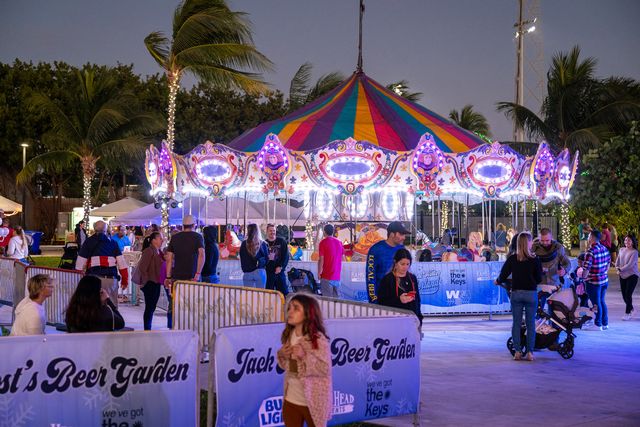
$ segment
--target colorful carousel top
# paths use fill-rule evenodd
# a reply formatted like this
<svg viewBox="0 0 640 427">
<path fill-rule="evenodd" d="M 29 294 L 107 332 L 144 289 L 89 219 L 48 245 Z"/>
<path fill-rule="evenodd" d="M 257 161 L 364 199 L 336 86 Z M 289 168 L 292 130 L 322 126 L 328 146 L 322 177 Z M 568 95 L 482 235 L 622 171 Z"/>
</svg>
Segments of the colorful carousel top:
<svg viewBox="0 0 640 427">
<path fill-rule="evenodd" d="M 335 211 L 333 217 L 379 218 L 389 215 L 367 214 L 369 207 L 402 205 L 411 210 L 416 196 L 422 199 L 437 198 L 473 203 L 486 199 L 516 200 L 533 199 L 546 203 L 553 200 L 566 202 L 577 172 L 578 153 L 571 159 L 567 149 L 555 156 L 545 142 L 541 143 L 535 157 L 526 157 L 497 142 L 483 145 L 462 153 L 447 153 L 441 150 L 434 135 L 425 133 L 414 150 L 396 151 L 350 138 L 334 141 L 322 147 L 306 151 L 286 149 L 275 134 L 269 134 L 256 152 L 241 152 L 226 146 L 209 142 L 198 146 L 185 156 L 172 153 L 164 142 L 160 151 L 153 145 L 147 151 L 145 168 L 152 195 L 180 200 L 190 196 L 221 197 L 231 195 L 245 195 L 258 201 L 279 194 L 302 200 L 314 199 L 316 209 L 323 206 L 326 212 Z"/>
<path fill-rule="evenodd" d="M 264 123 L 246 132 L 231 142 L 229 146 L 237 150 L 253 152 L 260 149 L 268 135 L 275 134 L 285 147 L 290 150 L 304 151 L 315 150 L 325 146 L 330 142 L 350 138 L 360 141 L 365 141 L 382 148 L 394 151 L 408 151 L 414 149 L 420 138 L 425 133 L 431 134 L 437 147 L 444 152 L 464 152 L 483 144 L 481 139 L 431 111 L 396 94 L 362 73 L 354 73 L 351 77 L 332 91 L 321 98 L 280 119 Z"/>
</svg>

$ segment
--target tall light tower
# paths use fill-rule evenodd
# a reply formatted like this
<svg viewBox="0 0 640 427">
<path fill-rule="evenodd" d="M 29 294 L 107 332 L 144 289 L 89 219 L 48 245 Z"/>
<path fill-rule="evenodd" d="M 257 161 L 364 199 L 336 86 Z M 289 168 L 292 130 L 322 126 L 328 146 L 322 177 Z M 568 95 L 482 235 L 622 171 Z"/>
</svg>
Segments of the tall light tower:
<svg viewBox="0 0 640 427">
<path fill-rule="evenodd" d="M 519 9 L 518 20 L 514 25 L 514 29 L 516 27 L 515 36 L 518 43 L 517 50 L 517 67 L 515 83 L 516 87 L 516 97 L 515 102 L 517 105 L 524 106 L 524 36 L 529 33 L 533 32 L 536 28 L 534 24 L 538 18 L 534 18 L 526 20 L 523 19 L 524 0 L 519 0 Z M 524 142 L 524 129 L 514 121 L 514 127 L 513 140 L 516 142 Z"/>
</svg>

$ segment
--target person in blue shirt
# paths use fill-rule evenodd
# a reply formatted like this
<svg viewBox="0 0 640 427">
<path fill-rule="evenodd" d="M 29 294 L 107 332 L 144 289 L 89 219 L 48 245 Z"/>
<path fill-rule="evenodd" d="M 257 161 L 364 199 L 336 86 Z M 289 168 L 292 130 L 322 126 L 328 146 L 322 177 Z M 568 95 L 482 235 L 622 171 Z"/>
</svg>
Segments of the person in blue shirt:
<svg viewBox="0 0 640 427">
<path fill-rule="evenodd" d="M 127 246 L 131 246 L 131 244 L 130 240 L 126 235 L 125 231 L 126 231 L 124 226 L 120 226 L 117 233 L 114 234 L 111 238 L 118 246 L 120 250 L 120 252 L 124 252 L 124 247 Z"/>
<path fill-rule="evenodd" d="M 399 221 L 390 222 L 387 228 L 387 239 L 376 243 L 369 249 L 365 265 L 366 271 L 366 279 L 368 298 L 370 303 L 378 303 L 377 293 L 379 284 L 381 283 L 382 279 L 391 269 L 396 251 L 405 247 L 403 245 L 406 235 L 410 234 Z"/>
</svg>

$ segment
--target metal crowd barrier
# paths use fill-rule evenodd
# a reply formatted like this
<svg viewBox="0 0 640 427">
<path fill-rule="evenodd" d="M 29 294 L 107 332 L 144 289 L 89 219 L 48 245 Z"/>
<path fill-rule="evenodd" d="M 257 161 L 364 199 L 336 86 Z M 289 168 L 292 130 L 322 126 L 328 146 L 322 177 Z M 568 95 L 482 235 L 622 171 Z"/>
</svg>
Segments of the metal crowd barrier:
<svg viewBox="0 0 640 427">
<path fill-rule="evenodd" d="M 210 338 L 216 329 L 222 327 L 255 324 L 284 321 L 284 297 L 278 291 L 214 284 L 185 281 L 175 281 L 173 289 L 173 329 L 188 329 L 196 331 L 200 337 L 201 349 L 208 351 Z"/>
<path fill-rule="evenodd" d="M 26 268 L 26 276 L 23 282 L 24 284 L 21 288 L 26 292 L 26 284 L 31 277 L 40 274 L 47 274 L 53 278 L 55 287 L 51 297 L 46 300 L 44 304 L 47 323 L 51 325 L 61 324 L 65 323 L 64 313 L 80 279 L 84 276 L 84 273 L 78 271 L 34 266 L 30 266 Z"/>
<path fill-rule="evenodd" d="M 14 294 L 15 270 L 14 265 L 16 260 L 8 258 L 0 257 L 0 305 L 7 305 L 12 306 L 14 302 Z"/>
</svg>

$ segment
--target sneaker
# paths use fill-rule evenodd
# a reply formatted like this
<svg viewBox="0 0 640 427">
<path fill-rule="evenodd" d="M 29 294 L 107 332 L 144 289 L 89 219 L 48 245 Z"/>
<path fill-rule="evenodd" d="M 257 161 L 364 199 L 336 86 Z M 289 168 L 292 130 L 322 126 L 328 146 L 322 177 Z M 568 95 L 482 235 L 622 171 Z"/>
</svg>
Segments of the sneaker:
<svg viewBox="0 0 640 427">
<path fill-rule="evenodd" d="M 583 326 L 582 330 L 589 331 L 602 331 L 603 329 L 603 327 L 592 324 L 592 325 L 585 327 Z"/>
<path fill-rule="evenodd" d="M 591 320 L 589 320 L 583 324 L 581 328 L 582 330 L 588 329 L 593 326 L 593 321 Z"/>
<path fill-rule="evenodd" d="M 623 321 L 627 321 L 631 320 L 631 313 L 627 313 L 629 314 L 625 314 L 622 318 Z"/>
<path fill-rule="evenodd" d="M 609 326 L 607 325 L 603 325 L 602 328 L 602 330 L 608 330 L 609 328 Z"/>
<path fill-rule="evenodd" d="M 534 357 L 532 352 L 530 350 L 526 355 L 525 360 L 528 361 L 534 361 Z"/>
<path fill-rule="evenodd" d="M 513 355 L 513 360 L 519 361 L 522 360 L 522 353 L 520 352 L 515 352 L 514 357 Z"/>
</svg>

